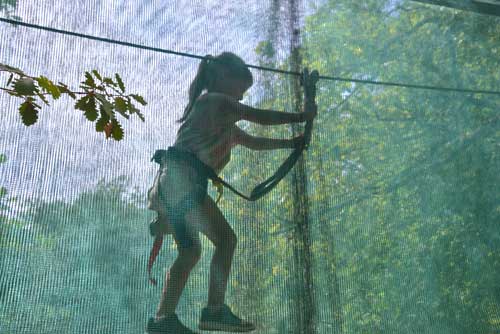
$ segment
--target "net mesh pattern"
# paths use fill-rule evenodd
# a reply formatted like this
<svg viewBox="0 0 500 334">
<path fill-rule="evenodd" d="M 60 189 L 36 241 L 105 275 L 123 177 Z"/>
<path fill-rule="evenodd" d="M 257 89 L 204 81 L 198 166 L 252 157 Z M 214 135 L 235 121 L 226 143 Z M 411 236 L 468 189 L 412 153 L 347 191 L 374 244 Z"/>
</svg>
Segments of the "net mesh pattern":
<svg viewBox="0 0 500 334">
<path fill-rule="evenodd" d="M 500 333 L 500 215 L 499 96 L 320 80 L 317 95 L 318 112 L 309 149 L 288 175 L 270 194 L 255 202 L 247 202 L 226 190 L 219 205 L 238 238 L 226 299 L 234 312 L 257 325 L 256 333 Z M 109 76 L 119 72 L 129 91 L 143 95 L 149 104 L 141 108 L 146 122 L 136 117 L 121 122 L 125 135 L 122 141 L 106 140 L 74 105 L 74 101 L 65 96 L 43 107 L 35 126 L 23 126 L 18 109 L 22 101 L 0 91 L 0 333 L 139 333 L 156 310 L 162 287 L 148 284 L 146 264 L 152 241 L 147 228 L 155 213 L 146 208 L 146 194 L 159 167 L 149 160 L 156 149 L 172 146 L 199 60 L 191 59 L 0 23 L 0 62 L 23 69 L 28 75 L 43 75 L 77 89 L 84 72 L 94 69 Z M 308 67 L 324 74 L 360 79 L 500 91 L 500 21 L 498 17 L 408 1 L 280 1 L 71 1 L 50 2 L 0 1 L 1 17 L 14 17 L 22 21 L 117 40 L 202 55 L 231 51 L 241 56 L 247 63 L 293 71 Z M 254 83 L 242 102 L 264 109 L 301 111 L 302 93 L 297 76 L 253 70 Z M 221 176 L 246 194 L 275 171 L 291 151 L 253 151 L 237 146 Z M 176 312 L 187 326 L 195 329 L 207 298 L 210 260 L 215 247 L 202 237 L 202 258 L 193 270 Z M 241 120 L 237 125 L 253 135 L 288 139 L 304 130 L 299 126 L 261 126 Z M 172 238 L 168 236 L 153 271 L 160 281 L 178 253 Z M 0 71 L 2 88 L 9 76 Z M 217 190 L 209 185 L 209 194 L 215 199 Z"/>
</svg>

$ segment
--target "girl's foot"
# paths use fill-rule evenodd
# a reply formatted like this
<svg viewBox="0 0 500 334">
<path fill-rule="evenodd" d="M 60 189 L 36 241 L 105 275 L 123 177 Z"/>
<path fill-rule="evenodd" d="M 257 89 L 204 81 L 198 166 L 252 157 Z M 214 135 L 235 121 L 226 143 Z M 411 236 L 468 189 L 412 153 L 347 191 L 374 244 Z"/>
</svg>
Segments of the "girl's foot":
<svg viewBox="0 0 500 334">
<path fill-rule="evenodd" d="M 203 308 L 201 319 L 199 323 L 199 329 L 202 330 L 216 331 L 239 332 L 247 332 L 255 330 L 255 326 L 252 324 L 239 318 L 232 313 L 230 308 L 226 305 L 223 305 L 220 310 L 215 312 L 211 312 L 208 308 Z"/>
<path fill-rule="evenodd" d="M 147 323 L 146 332 L 150 334 L 196 334 L 196 332 L 192 331 L 188 328 L 182 324 L 182 323 L 178 318 L 175 313 L 166 316 L 158 320 L 151 317 Z"/>
</svg>

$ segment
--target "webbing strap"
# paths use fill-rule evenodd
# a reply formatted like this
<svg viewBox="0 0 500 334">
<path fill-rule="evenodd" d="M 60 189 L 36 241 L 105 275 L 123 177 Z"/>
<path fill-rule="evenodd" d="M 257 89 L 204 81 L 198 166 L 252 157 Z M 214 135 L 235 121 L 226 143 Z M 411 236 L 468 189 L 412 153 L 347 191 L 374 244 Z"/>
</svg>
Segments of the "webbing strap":
<svg viewBox="0 0 500 334">
<path fill-rule="evenodd" d="M 161 249 L 163 241 L 163 237 L 164 236 L 160 235 L 155 237 L 152 248 L 150 252 L 150 254 L 147 267 L 149 280 L 151 284 L 155 285 L 156 287 L 157 283 L 157 280 L 153 278 L 151 273 L 152 267 Z"/>
<path fill-rule="evenodd" d="M 304 150 L 308 148 L 311 139 L 313 122 L 312 120 L 306 122 L 304 133 L 304 144 L 295 148 L 293 152 L 289 156 L 272 176 L 254 188 L 250 197 L 252 201 L 260 198 L 271 191 L 288 173 L 293 167 L 298 160 Z M 319 79 L 319 74 L 316 70 L 309 73 L 307 68 L 303 71 L 300 82 L 304 89 L 305 100 L 309 103 L 315 104 L 316 90 L 316 84 Z"/>
</svg>

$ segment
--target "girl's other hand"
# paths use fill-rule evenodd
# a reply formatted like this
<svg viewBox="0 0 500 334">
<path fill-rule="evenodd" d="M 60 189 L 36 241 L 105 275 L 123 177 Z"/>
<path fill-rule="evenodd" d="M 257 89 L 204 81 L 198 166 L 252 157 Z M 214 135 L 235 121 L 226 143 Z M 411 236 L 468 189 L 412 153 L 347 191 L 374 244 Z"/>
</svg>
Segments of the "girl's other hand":
<svg viewBox="0 0 500 334">
<path fill-rule="evenodd" d="M 317 115 L 317 106 L 315 103 L 309 102 L 306 101 L 304 108 L 303 117 L 304 117 L 303 120 L 306 121 L 310 121 L 314 119 Z"/>
<path fill-rule="evenodd" d="M 294 148 L 300 148 L 304 146 L 305 145 L 305 141 L 304 134 L 301 134 L 291 139 L 293 149 Z"/>
</svg>

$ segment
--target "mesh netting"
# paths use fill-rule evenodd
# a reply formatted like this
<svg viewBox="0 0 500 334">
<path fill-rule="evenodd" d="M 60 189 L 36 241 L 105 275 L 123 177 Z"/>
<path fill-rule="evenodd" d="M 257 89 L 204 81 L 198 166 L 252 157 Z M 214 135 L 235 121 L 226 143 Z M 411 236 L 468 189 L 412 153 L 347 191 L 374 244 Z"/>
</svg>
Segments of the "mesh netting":
<svg viewBox="0 0 500 334">
<path fill-rule="evenodd" d="M 404 83 L 437 87 L 500 91 L 500 17 L 401 0 L 337 1 L 79 1 L 49 3 L 0 1 L 1 16 L 39 25 L 202 56 L 231 50 L 248 63 L 292 72 L 307 67 L 326 75 L 354 80 L 319 80 L 317 96 L 318 112 L 309 149 L 280 184 L 263 199 L 249 203 L 226 190 L 219 205 L 238 238 L 226 298 L 235 313 L 256 324 L 256 333 L 500 333 L 500 173 L 500 94 L 477 93 L 368 84 L 363 81 Z M 139 107 L 146 120 L 120 118 L 125 138 L 119 141 L 105 138 L 66 95 L 41 108 L 36 125 L 24 126 L 18 109 L 22 101 L 1 91 L 0 136 L 0 333 L 143 333 L 148 318 L 156 312 L 162 286 L 149 286 L 146 265 L 152 241 L 147 228 L 155 213 L 146 208 L 146 194 L 159 167 L 149 160 L 156 149 L 172 146 L 199 60 L 61 34 L 0 22 L 1 63 L 19 68 L 31 76 L 42 75 L 76 89 L 85 72 L 94 69 L 107 76 L 119 73 L 129 91 L 142 95 L 149 104 Z M 252 69 L 254 83 L 242 102 L 262 109 L 300 111 L 303 93 L 295 75 Z M 237 146 L 221 176 L 245 194 L 272 174 L 291 151 L 286 150 L 256 151 Z M 191 274 L 176 311 L 189 328 L 196 328 L 207 299 L 212 244 L 202 236 L 203 255 Z M 237 125 L 252 135 L 287 139 L 303 131 L 301 125 L 260 126 L 243 120 Z M 178 254 L 172 237 L 167 237 L 152 274 L 161 279 Z M 9 73 L 0 72 L 3 88 Z M 209 194 L 215 199 L 217 190 L 209 185 Z"/>
</svg>

